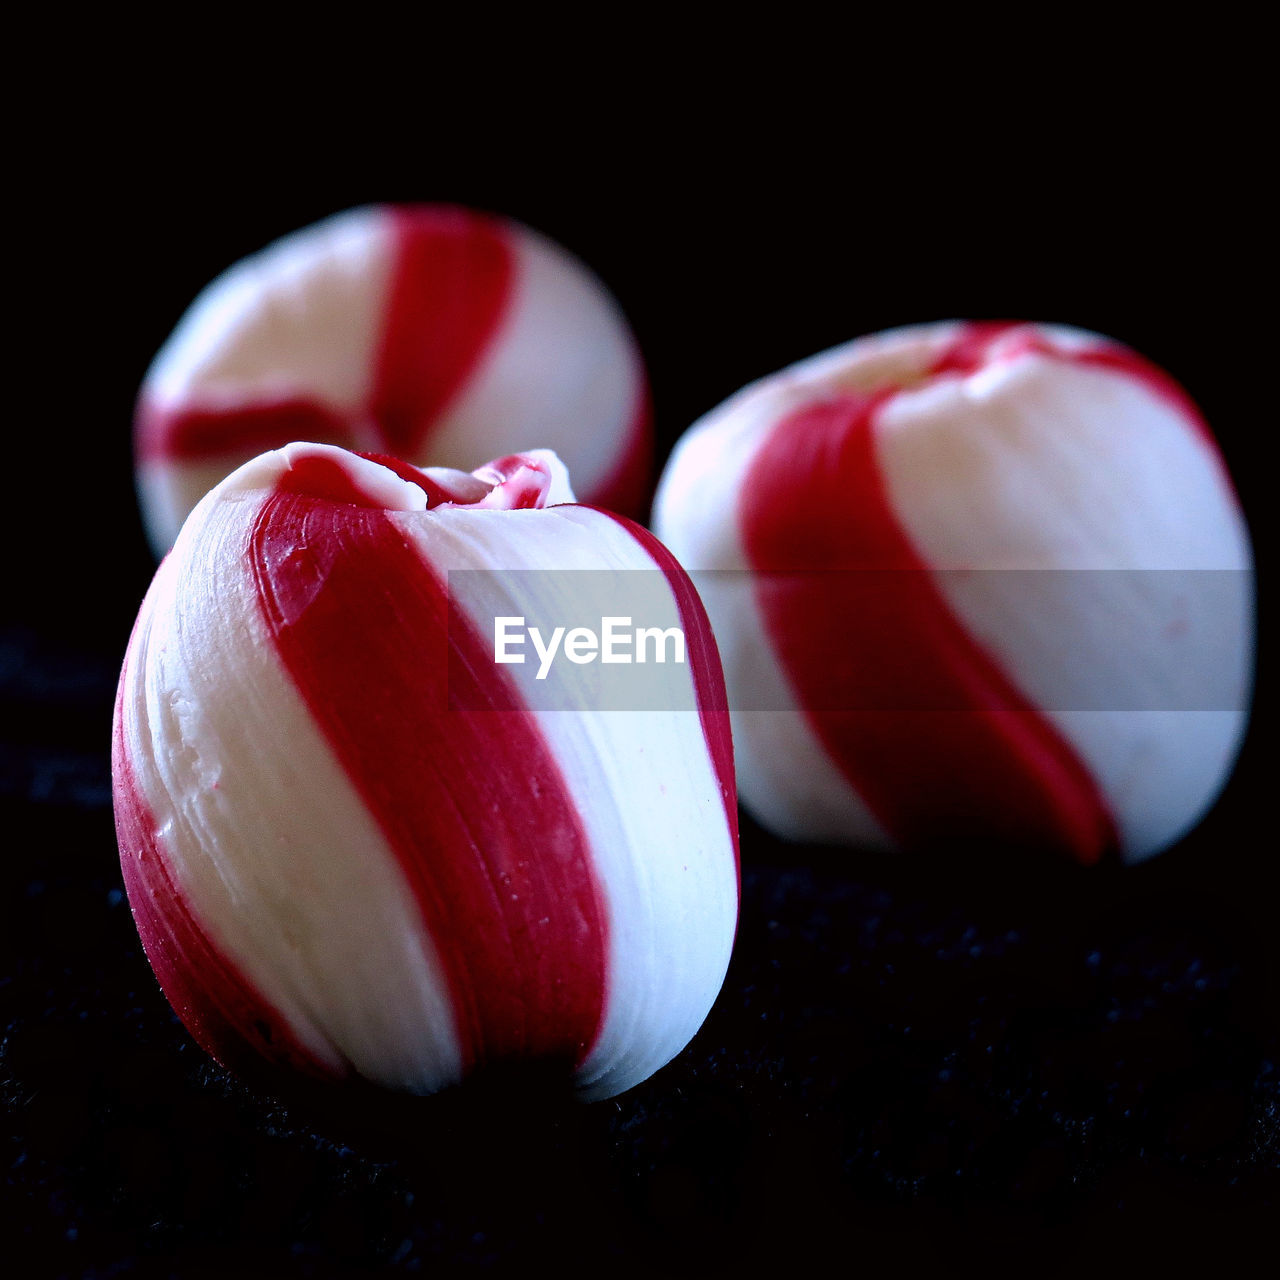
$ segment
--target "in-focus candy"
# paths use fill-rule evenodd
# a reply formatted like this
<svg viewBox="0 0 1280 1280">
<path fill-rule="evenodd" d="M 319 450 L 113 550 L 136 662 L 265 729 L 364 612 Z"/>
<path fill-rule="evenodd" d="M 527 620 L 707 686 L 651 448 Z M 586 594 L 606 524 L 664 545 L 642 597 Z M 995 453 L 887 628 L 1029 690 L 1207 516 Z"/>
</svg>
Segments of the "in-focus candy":
<svg viewBox="0 0 1280 1280">
<path fill-rule="evenodd" d="M 729 726 L 714 639 L 690 581 L 652 535 L 621 517 L 574 503 L 563 466 L 545 450 L 504 458 L 471 474 L 355 455 L 331 446 L 294 444 L 250 461 L 203 498 L 159 569 L 140 612 L 121 675 L 115 717 L 113 763 L 117 827 L 125 884 L 147 955 L 168 998 L 198 1041 L 227 1066 L 250 1073 L 263 1062 L 325 1079 L 353 1077 L 412 1092 L 432 1092 L 491 1064 L 562 1064 L 584 1098 L 610 1097 L 648 1077 L 688 1043 L 709 1010 L 727 970 L 738 905 L 736 802 Z M 656 582 L 664 623 L 683 628 L 689 660 L 667 674 L 687 687 L 687 709 L 599 710 L 574 663 L 554 667 L 552 709 L 528 706 L 447 575 L 483 569 L 504 610 L 550 629 L 563 605 L 541 574 L 642 572 Z"/>
<path fill-rule="evenodd" d="M 469 467 L 477 457 L 501 456 L 529 440 L 539 440 L 563 456 L 585 501 L 637 516 L 648 496 L 652 464 L 648 386 L 639 350 L 615 299 L 580 261 L 545 237 L 512 221 L 456 206 L 365 206 L 283 238 L 228 270 L 200 294 L 153 363 L 141 389 L 134 421 L 139 494 L 150 538 L 160 554 L 171 545 L 187 513 L 212 486 L 253 455 L 298 440 L 320 441 L 447 467 Z"/>
<path fill-rule="evenodd" d="M 695 576 L 717 633 L 734 717 L 740 795 L 765 825 L 790 838 L 883 847 L 996 843 L 1055 850 L 1088 864 L 1112 849 L 1133 860 L 1164 848 L 1197 822 L 1228 777 L 1246 723 L 1253 652 L 1251 556 L 1242 512 L 1214 441 L 1194 404 L 1168 375 L 1113 340 L 1076 330 L 1027 324 L 951 323 L 902 329 L 854 341 L 749 386 L 694 425 L 679 444 L 658 487 L 654 528 L 687 569 L 742 571 Z"/>
</svg>

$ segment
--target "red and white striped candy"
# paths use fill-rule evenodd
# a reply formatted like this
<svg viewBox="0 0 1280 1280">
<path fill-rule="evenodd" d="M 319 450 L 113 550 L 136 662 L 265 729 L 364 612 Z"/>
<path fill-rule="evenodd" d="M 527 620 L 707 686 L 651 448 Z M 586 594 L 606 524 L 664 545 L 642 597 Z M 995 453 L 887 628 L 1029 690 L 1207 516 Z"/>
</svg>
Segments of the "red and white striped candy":
<svg viewBox="0 0 1280 1280">
<path fill-rule="evenodd" d="M 234 1070 L 266 1062 L 328 1079 L 355 1076 L 397 1089 L 430 1093 L 489 1063 L 562 1062 L 585 1098 L 610 1097 L 646 1078 L 686 1045 L 707 1014 L 725 975 L 738 913 L 737 827 L 731 741 L 715 642 L 691 583 L 653 536 L 621 517 L 573 503 L 563 465 L 544 450 L 501 460 L 470 474 L 361 457 L 331 446 L 295 444 L 250 461 L 203 498 L 155 576 L 128 647 L 116 705 L 113 762 L 117 827 L 126 887 L 146 952 L 168 998 L 201 1045 Z M 669 677 L 687 684 L 687 710 L 601 711 L 574 693 L 580 667 L 561 664 L 549 676 L 558 710 L 535 710 L 519 699 L 479 622 L 449 589 L 446 574 L 458 570 L 647 570 L 659 585 L 666 624 L 683 627 L 689 660 Z M 559 601 L 538 596 L 540 574 L 511 573 L 509 611 L 550 627 Z"/>
<path fill-rule="evenodd" d="M 1088 864 L 1113 847 L 1133 860 L 1164 848 L 1197 822 L 1228 776 L 1247 718 L 1253 650 L 1251 555 L 1242 513 L 1216 446 L 1194 405 L 1172 379 L 1128 349 L 1097 335 L 1059 327 L 988 323 L 950 323 L 901 329 L 854 341 L 748 387 L 694 425 L 677 447 L 658 489 L 654 529 L 687 568 L 750 571 L 698 579 L 725 661 L 742 799 L 771 829 L 792 838 L 895 848 L 976 840 L 1055 849 Z"/>
<path fill-rule="evenodd" d="M 232 267 L 202 292 L 156 358 L 141 389 L 134 422 L 138 488 L 149 535 L 158 553 L 168 549 L 191 508 L 212 486 L 253 455 L 298 440 L 315 440 L 447 467 L 471 466 L 476 457 L 499 456 L 532 439 L 563 456 L 585 500 L 637 516 L 648 495 L 652 457 L 648 386 L 638 347 L 614 298 L 582 263 L 550 240 L 515 222 L 462 208 L 430 205 L 360 207 L 288 236 Z"/>
</svg>

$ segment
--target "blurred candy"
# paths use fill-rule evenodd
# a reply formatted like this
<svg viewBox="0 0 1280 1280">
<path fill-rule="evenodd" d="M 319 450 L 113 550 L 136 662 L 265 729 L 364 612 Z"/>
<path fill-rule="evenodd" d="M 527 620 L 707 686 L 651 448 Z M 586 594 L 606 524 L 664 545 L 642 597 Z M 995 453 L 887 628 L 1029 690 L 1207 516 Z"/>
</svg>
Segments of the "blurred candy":
<svg viewBox="0 0 1280 1280">
<path fill-rule="evenodd" d="M 1112 849 L 1133 860 L 1165 848 L 1198 821 L 1229 775 L 1247 719 L 1254 647 L 1251 557 L 1243 516 L 1217 448 L 1196 407 L 1166 373 L 1105 337 L 1060 327 L 996 323 L 951 323 L 902 329 L 861 339 L 784 370 L 741 391 L 694 425 L 675 449 L 655 501 L 655 530 L 697 580 L 719 641 L 734 721 L 740 795 L 763 823 L 788 838 L 884 847 L 989 843 L 1057 850 L 1088 864 Z"/>
<path fill-rule="evenodd" d="M 201 501 L 154 578 L 130 642 L 117 697 L 113 762 L 118 837 L 128 895 L 148 957 L 168 998 L 200 1044 L 230 1068 L 252 1073 L 261 1061 L 327 1079 L 354 1076 L 393 1088 L 430 1093 L 490 1064 L 560 1064 L 585 1098 L 611 1097 L 648 1077 L 687 1044 L 712 1005 L 729 962 L 738 904 L 736 799 L 724 688 L 710 628 L 687 578 L 654 537 L 625 519 L 573 503 L 564 467 L 546 450 L 502 459 L 471 474 L 358 456 L 330 446 L 296 444 L 248 462 Z M 658 586 L 666 621 L 684 629 L 689 660 L 668 674 L 685 685 L 687 709 L 597 710 L 573 662 L 552 668 L 558 710 L 533 709 L 490 650 L 490 636 L 447 580 L 457 570 L 486 570 L 502 610 L 550 628 L 564 603 L 549 589 L 580 570 L 641 571 Z"/>
<path fill-rule="evenodd" d="M 255 454 L 302 439 L 385 453 L 423 465 L 463 466 L 533 440 L 563 455 L 585 500 L 637 516 L 648 495 L 652 458 L 647 380 L 638 348 L 615 299 L 582 263 L 550 240 L 515 222 L 453 206 L 369 206 L 341 214 L 278 241 L 228 270 L 199 295 L 148 371 L 139 397 L 134 428 L 138 486 L 149 535 L 158 554 L 168 549 L 189 510 L 216 483 Z"/>
</svg>

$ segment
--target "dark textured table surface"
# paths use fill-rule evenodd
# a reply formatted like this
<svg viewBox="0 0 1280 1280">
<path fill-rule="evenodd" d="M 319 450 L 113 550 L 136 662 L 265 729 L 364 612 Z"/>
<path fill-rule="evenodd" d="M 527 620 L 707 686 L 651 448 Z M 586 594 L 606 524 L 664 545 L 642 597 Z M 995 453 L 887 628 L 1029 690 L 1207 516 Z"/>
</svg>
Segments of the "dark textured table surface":
<svg viewBox="0 0 1280 1280">
<path fill-rule="evenodd" d="M 652 100 L 654 84 L 627 83 L 600 100 L 614 143 L 602 150 L 585 130 L 581 100 L 525 121 L 523 132 L 434 133 L 393 156 L 331 146 L 335 105 L 245 123 L 205 81 L 167 87 L 182 121 L 181 145 L 158 145 L 160 107 L 150 66 L 130 95 L 117 75 L 88 80 L 75 136 L 43 150 L 29 178 L 40 272 L 22 311 L 37 349 L 19 380 L 37 395 L 13 424 L 32 452 L 9 469 L 0 665 L 0 1087 L 4 1119 L 3 1274 L 20 1277 L 321 1277 L 532 1265 L 646 1276 L 740 1266 L 805 1274 L 833 1264 L 870 1275 L 1244 1275 L 1247 1245 L 1274 1243 L 1280 1200 L 1280 957 L 1269 757 L 1275 726 L 1264 635 L 1254 727 L 1231 785 L 1208 820 L 1178 847 L 1139 867 L 1002 866 L 976 850 L 920 861 L 783 845 L 746 825 L 739 939 L 724 991 L 695 1042 L 646 1084 L 589 1108 L 504 1080 L 347 1114 L 254 1094 L 210 1062 L 177 1025 L 146 966 L 121 888 L 109 801 L 110 705 L 124 644 L 151 568 L 133 505 L 128 439 L 130 404 L 149 359 L 197 290 L 229 263 L 288 230 L 368 199 L 450 199 L 496 209 L 537 226 L 588 259 L 631 315 L 652 371 L 661 447 L 743 382 L 860 333 L 922 319 L 1014 315 L 1111 332 L 1173 371 L 1202 404 L 1226 451 L 1264 566 L 1270 505 L 1254 372 L 1270 365 L 1231 318 L 1255 264 L 1229 98 L 1209 129 L 1198 99 L 1181 114 L 1161 83 L 1130 132 L 1028 78 L 1020 91 L 1036 126 L 1020 134 L 1003 90 L 953 138 L 936 112 L 928 135 L 891 136 L 881 101 L 855 99 L 847 76 L 805 87 L 857 137 L 813 134 L 806 110 L 784 119 L 774 94 L 746 122 L 741 91 L 662 131 L 611 103 Z M 1188 203 L 1188 190 L 1214 190 L 1211 206 Z"/>
</svg>

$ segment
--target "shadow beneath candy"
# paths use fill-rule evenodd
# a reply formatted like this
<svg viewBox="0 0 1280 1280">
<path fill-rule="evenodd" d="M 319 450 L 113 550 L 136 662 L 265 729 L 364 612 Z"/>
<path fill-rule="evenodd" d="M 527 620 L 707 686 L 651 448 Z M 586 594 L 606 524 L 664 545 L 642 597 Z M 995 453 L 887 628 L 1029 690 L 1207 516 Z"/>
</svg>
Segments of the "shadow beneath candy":
<svg viewBox="0 0 1280 1280">
<path fill-rule="evenodd" d="M 271 1113 L 292 1133 L 291 1146 L 301 1138 L 331 1146 L 351 1170 L 353 1193 L 360 1200 L 361 1232 L 368 1236 L 368 1202 L 376 1198 L 391 1206 L 414 1256 L 443 1256 L 468 1265 L 485 1266 L 501 1260 L 564 1259 L 567 1249 L 624 1261 L 634 1235 L 609 1133 L 620 1112 L 608 1103 L 584 1104 L 574 1095 L 566 1062 L 496 1063 L 479 1068 L 463 1083 L 423 1097 L 384 1089 L 358 1079 L 332 1084 L 262 1074 L 237 1079 L 216 1068 L 217 1085 L 231 1093 L 245 1092 L 244 1103 Z"/>
<path fill-rule="evenodd" d="M 554 1062 L 495 1063 L 475 1068 L 466 1081 L 425 1096 L 388 1089 L 354 1076 L 337 1084 L 263 1071 L 239 1071 L 241 1082 L 256 1093 L 268 1095 L 290 1110 L 291 1118 L 376 1160 L 433 1161 L 445 1155 L 458 1157 L 460 1171 L 474 1165 L 477 1172 L 491 1173 L 493 1145 L 536 1143 L 587 1111 L 572 1090 L 569 1064 Z"/>
</svg>

